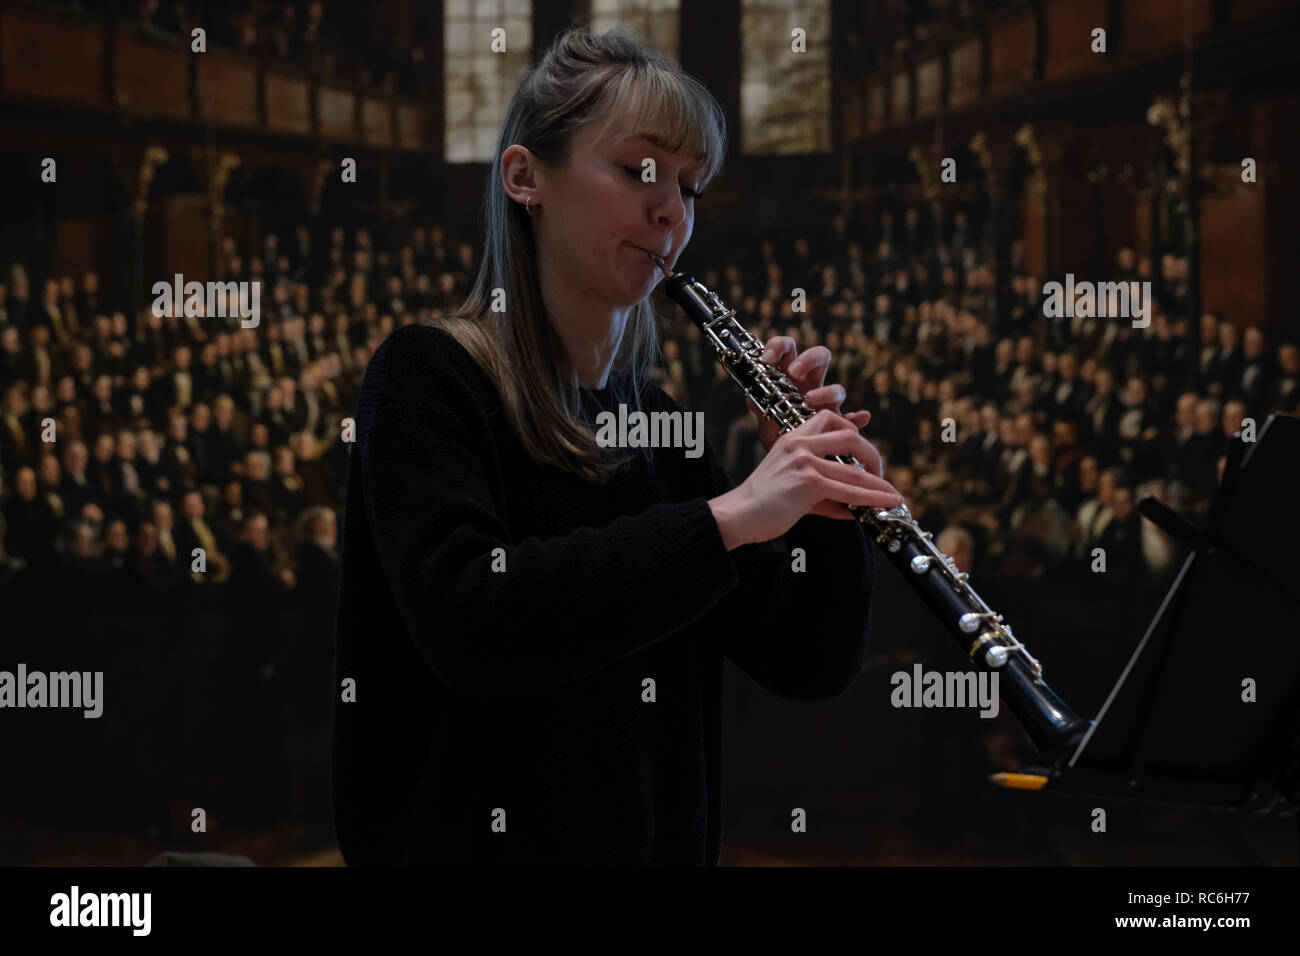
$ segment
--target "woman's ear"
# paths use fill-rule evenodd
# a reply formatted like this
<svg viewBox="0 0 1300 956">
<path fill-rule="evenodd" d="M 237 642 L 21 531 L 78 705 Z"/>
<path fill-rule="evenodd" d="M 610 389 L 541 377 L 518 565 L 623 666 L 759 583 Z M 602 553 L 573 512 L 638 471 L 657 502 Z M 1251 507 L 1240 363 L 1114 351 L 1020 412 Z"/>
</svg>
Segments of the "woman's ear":
<svg viewBox="0 0 1300 956">
<path fill-rule="evenodd" d="M 502 179 L 505 190 L 512 199 L 521 204 L 528 204 L 531 197 L 532 205 L 539 205 L 541 201 L 536 174 L 537 160 L 527 148 L 514 143 L 502 154 Z"/>
</svg>

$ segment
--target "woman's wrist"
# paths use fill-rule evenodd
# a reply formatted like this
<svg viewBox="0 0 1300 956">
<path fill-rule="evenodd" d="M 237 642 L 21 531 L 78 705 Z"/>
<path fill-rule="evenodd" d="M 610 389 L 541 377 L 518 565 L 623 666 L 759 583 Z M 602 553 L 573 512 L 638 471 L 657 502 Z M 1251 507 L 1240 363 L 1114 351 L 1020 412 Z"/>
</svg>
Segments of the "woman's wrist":
<svg viewBox="0 0 1300 956">
<path fill-rule="evenodd" d="M 742 521 L 735 490 L 707 501 L 710 507 L 727 551 L 748 543 L 744 538 Z"/>
</svg>

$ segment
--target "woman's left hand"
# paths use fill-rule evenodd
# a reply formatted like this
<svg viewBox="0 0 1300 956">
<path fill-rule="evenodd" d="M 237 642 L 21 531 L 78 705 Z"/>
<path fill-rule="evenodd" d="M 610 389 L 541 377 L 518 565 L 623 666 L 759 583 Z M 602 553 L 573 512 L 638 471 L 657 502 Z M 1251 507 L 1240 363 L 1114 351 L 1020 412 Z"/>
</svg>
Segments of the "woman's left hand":
<svg viewBox="0 0 1300 956">
<path fill-rule="evenodd" d="M 837 413 L 846 397 L 846 391 L 842 385 L 823 385 L 826 373 L 832 360 L 832 353 L 824 346 L 815 346 L 799 355 L 795 340 L 788 336 L 775 336 L 767 341 L 762 360 L 777 367 L 788 376 L 805 398 L 807 404 L 815 411 L 825 408 Z M 765 449 L 769 451 L 781 433 L 777 423 L 762 416 L 756 404 L 747 396 L 746 401 L 750 410 L 759 420 L 759 437 Z M 870 412 L 865 410 L 844 414 L 860 431 L 870 420 Z"/>
</svg>

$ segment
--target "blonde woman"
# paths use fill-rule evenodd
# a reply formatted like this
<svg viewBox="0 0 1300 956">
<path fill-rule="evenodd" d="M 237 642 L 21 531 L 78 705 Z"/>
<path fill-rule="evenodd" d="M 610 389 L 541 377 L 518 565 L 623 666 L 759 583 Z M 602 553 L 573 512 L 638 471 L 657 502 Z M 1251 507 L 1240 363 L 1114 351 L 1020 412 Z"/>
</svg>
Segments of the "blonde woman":
<svg viewBox="0 0 1300 956">
<path fill-rule="evenodd" d="M 824 412 L 783 437 L 771 422 L 759 429 L 768 454 L 744 484 L 733 487 L 710 446 L 698 457 L 680 448 L 606 448 L 596 439 L 595 416 L 616 409 L 684 412 L 648 379 L 657 351 L 652 293 L 662 275 L 649 253 L 673 266 L 690 240 L 698 196 L 720 169 L 725 143 L 725 120 L 715 100 L 698 82 L 629 34 L 574 31 L 561 36 L 514 93 L 501 132 L 485 195 L 486 238 L 476 279 L 462 308 L 429 324 L 399 327 L 376 349 L 358 398 L 347 490 L 338 617 L 333 780 L 335 825 L 348 864 L 543 865 L 716 865 L 720 842 L 720 704 L 724 654 L 775 694 L 806 701 L 836 697 L 854 681 L 867 651 L 874 568 L 864 532 L 845 505 L 895 506 L 901 498 L 889 483 L 826 456 L 853 455 L 880 473 L 880 457 L 859 432 L 869 413 L 838 414 L 843 388 L 820 386 L 832 357 L 824 347 L 797 354 L 791 338 L 770 339 L 770 355 Z M 791 549 L 804 548 L 809 573 L 793 571 Z"/>
</svg>

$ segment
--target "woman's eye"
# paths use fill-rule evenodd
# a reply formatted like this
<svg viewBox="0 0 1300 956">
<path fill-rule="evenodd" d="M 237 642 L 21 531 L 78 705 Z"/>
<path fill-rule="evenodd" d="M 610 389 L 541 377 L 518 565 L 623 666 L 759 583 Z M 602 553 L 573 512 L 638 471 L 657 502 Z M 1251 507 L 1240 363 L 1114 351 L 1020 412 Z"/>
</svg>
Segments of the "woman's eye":
<svg viewBox="0 0 1300 956">
<path fill-rule="evenodd" d="M 693 200 L 697 200 L 702 196 L 701 192 L 683 186 L 682 191 Z M 642 180 L 642 170 L 632 167 L 624 167 L 625 171 L 631 176 L 639 180 Z"/>
</svg>

